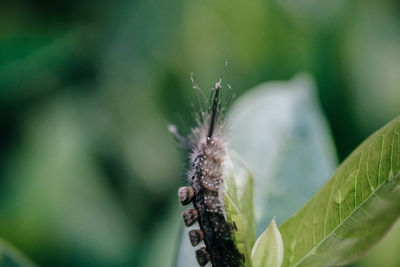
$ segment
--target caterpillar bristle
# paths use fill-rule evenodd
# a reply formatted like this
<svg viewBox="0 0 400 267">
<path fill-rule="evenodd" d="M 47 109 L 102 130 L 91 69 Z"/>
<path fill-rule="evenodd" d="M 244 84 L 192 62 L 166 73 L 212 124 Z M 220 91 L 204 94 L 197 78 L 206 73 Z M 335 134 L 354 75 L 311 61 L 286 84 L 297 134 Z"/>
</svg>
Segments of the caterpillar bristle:
<svg viewBox="0 0 400 267">
<path fill-rule="evenodd" d="M 219 94 L 221 86 L 221 78 L 215 85 L 215 92 L 212 103 L 211 117 L 210 121 L 210 125 L 208 134 L 208 138 L 211 138 L 214 129 L 215 121 L 219 104 Z"/>
<path fill-rule="evenodd" d="M 181 145 L 185 148 L 189 149 L 190 147 L 189 141 L 186 137 L 181 134 L 176 126 L 172 124 L 171 123 L 168 127 L 168 130 Z"/>
</svg>

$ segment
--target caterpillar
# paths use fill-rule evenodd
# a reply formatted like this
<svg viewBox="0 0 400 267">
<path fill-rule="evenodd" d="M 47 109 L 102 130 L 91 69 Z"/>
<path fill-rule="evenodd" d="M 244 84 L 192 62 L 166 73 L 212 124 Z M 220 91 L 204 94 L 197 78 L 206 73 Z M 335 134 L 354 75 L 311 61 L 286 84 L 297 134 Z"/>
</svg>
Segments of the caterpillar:
<svg viewBox="0 0 400 267">
<path fill-rule="evenodd" d="M 202 113 L 196 118 L 197 126 L 191 130 L 190 135 L 186 137 L 180 133 L 175 125 L 170 125 L 169 130 L 188 152 L 188 162 L 187 181 L 189 185 L 178 188 L 178 196 L 180 204 L 183 206 L 193 203 L 193 207 L 186 210 L 182 213 L 184 224 L 189 227 L 197 221 L 200 229 L 196 229 L 189 231 L 189 239 L 192 245 L 196 246 L 203 241 L 205 245 L 195 252 L 197 261 L 200 266 L 204 266 L 209 262 L 215 267 L 227 266 L 232 267 L 241 266 L 244 261 L 244 256 L 237 249 L 232 237 L 233 231 L 237 230 L 235 224 L 227 222 L 224 206 L 223 196 L 224 192 L 223 169 L 223 163 L 227 153 L 227 143 L 225 131 L 226 125 L 223 118 L 220 96 L 222 85 L 221 79 L 218 80 L 212 90 L 209 101 L 207 111 Z"/>
</svg>

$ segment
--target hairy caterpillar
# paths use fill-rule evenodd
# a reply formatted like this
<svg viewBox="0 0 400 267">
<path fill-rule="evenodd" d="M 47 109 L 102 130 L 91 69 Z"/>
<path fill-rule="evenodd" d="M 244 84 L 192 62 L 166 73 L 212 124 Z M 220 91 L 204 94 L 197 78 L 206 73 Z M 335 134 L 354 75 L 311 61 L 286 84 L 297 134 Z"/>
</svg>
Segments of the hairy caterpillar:
<svg viewBox="0 0 400 267">
<path fill-rule="evenodd" d="M 224 206 L 223 196 L 224 192 L 224 183 L 222 175 L 223 171 L 223 164 L 227 151 L 227 144 L 224 131 L 224 121 L 221 112 L 221 102 L 220 98 L 221 82 L 221 78 L 212 90 L 207 111 L 202 113 L 197 118 L 197 127 L 193 128 L 190 135 L 187 137 L 182 136 L 174 125 L 170 125 L 169 130 L 182 145 L 187 149 L 189 156 L 189 167 L 187 173 L 187 180 L 190 186 L 184 186 L 178 189 L 179 202 L 183 205 L 187 205 L 192 202 L 194 207 L 186 210 L 182 213 L 185 226 L 191 226 L 197 221 L 199 225 L 200 229 L 191 230 L 189 233 L 189 238 L 192 245 L 196 246 L 203 240 L 205 245 L 196 251 L 196 258 L 200 266 L 204 266 L 210 261 L 213 267 L 231 266 L 229 267 L 241 266 L 244 261 L 244 256 L 238 251 L 232 238 L 233 231 L 236 231 L 236 226 L 227 221 Z"/>
</svg>

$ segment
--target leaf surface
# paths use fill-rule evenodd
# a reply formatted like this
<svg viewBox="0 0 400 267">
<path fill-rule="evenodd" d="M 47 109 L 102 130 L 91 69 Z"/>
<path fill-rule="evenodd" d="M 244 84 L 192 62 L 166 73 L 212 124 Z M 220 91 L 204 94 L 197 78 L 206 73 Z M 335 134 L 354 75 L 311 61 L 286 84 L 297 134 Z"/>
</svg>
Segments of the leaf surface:
<svg viewBox="0 0 400 267">
<path fill-rule="evenodd" d="M 254 214 L 253 193 L 254 183 L 252 174 L 246 165 L 238 155 L 232 156 L 226 160 L 225 169 L 224 181 L 226 189 L 225 208 L 228 221 L 235 224 L 237 229 L 233 232 L 236 244 L 240 252 L 244 254 L 246 259 L 250 258 L 252 248 L 256 238 L 255 233 L 255 221 Z M 230 154 L 234 154 L 232 151 Z"/>
<path fill-rule="evenodd" d="M 283 266 L 334 266 L 346 264 L 357 259 L 383 237 L 399 216 L 400 212 L 400 117 L 397 117 L 362 143 L 341 165 L 330 180 L 322 187 L 304 207 L 280 226 L 280 230 L 284 241 L 285 253 Z"/>
<path fill-rule="evenodd" d="M 310 199 L 333 173 L 337 165 L 335 150 L 326 121 L 318 104 L 315 87 L 313 80 L 309 75 L 301 74 L 288 81 L 270 82 L 261 84 L 250 90 L 237 99 L 229 113 L 229 121 L 231 125 L 231 136 L 229 140 L 233 149 L 245 160 L 253 174 L 256 185 L 254 191 L 257 234 L 261 234 L 275 215 L 278 222 L 282 222 L 287 219 Z"/>
</svg>

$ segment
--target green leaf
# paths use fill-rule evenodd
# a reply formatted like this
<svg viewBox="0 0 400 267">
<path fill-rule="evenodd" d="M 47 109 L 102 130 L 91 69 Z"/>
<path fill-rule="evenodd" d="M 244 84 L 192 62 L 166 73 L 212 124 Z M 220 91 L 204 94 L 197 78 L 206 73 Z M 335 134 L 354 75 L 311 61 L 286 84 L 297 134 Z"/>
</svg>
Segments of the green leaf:
<svg viewBox="0 0 400 267">
<path fill-rule="evenodd" d="M 237 229 L 234 233 L 235 244 L 236 244 L 240 252 L 244 254 L 246 259 L 249 259 L 251 254 L 251 249 L 255 241 L 255 223 L 253 197 L 253 192 L 254 184 L 253 177 L 247 166 L 240 157 L 231 152 L 230 151 L 231 157 L 226 158 L 224 167 L 225 201 L 224 200 L 227 220 L 235 224 Z"/>
<path fill-rule="evenodd" d="M 397 221 L 390 231 L 381 242 L 366 255 L 363 259 L 356 263 L 355 267 L 374 267 L 379 266 L 392 267 L 396 267 L 400 266 L 400 255 L 398 252 L 400 245 L 400 220 Z"/>
<path fill-rule="evenodd" d="M 285 254 L 283 266 L 334 266 L 346 264 L 357 259 L 383 237 L 399 216 L 400 212 L 400 118 L 399 116 L 362 143 L 341 165 L 333 176 L 311 200 L 299 211 L 280 226 L 281 233 L 284 241 Z"/>
<path fill-rule="evenodd" d="M 281 235 L 274 219 L 273 219 L 268 227 L 261 235 L 257 240 L 252 250 L 252 254 L 251 256 L 253 267 L 280 267 L 282 263 L 284 254 L 283 247 L 283 243 Z"/>
<path fill-rule="evenodd" d="M 34 263 L 27 257 L 4 239 L 0 238 L 0 266 L 12 266 L 19 267 L 17 266 L 26 267 L 33 267 L 38 266 Z"/>
</svg>

